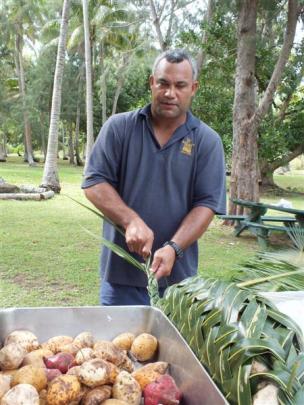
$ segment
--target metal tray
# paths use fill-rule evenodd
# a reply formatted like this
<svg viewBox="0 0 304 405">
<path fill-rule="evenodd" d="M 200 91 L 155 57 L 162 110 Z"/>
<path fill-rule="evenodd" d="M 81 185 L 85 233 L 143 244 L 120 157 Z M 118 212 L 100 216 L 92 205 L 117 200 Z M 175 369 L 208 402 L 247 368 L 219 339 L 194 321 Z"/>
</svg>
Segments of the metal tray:
<svg viewBox="0 0 304 405">
<path fill-rule="evenodd" d="M 16 329 L 28 329 L 35 333 L 41 343 L 54 335 L 69 335 L 74 336 L 83 331 L 91 331 L 96 338 L 110 340 L 120 333 L 128 331 L 138 334 L 142 332 L 152 333 L 159 339 L 159 346 L 158 359 L 170 363 L 170 373 L 183 393 L 182 405 L 220 405 L 228 403 L 175 327 L 160 310 L 146 306 L 127 306 L 105 307 L 59 307 L 37 308 L 13 308 L 0 310 L 0 340 L 3 341 L 7 334 Z"/>
</svg>

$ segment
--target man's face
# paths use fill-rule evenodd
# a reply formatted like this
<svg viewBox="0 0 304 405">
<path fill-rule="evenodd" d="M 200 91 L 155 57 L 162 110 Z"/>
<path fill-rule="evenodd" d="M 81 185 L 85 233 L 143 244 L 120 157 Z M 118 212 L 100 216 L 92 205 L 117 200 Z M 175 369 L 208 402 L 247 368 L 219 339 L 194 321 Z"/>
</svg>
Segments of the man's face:
<svg viewBox="0 0 304 405">
<path fill-rule="evenodd" d="M 155 74 L 150 77 L 150 86 L 152 94 L 152 114 L 159 118 L 180 118 L 185 116 L 191 104 L 192 98 L 195 94 L 198 87 L 198 82 L 193 80 L 192 73 L 192 69 L 187 59 L 179 63 L 169 63 L 166 59 L 162 59 L 156 67 Z"/>
</svg>

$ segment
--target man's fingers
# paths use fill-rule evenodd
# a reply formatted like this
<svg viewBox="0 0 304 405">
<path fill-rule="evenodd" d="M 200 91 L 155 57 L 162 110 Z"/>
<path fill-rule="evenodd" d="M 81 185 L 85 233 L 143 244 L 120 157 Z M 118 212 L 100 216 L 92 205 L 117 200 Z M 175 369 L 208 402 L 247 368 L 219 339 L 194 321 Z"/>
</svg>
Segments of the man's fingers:
<svg viewBox="0 0 304 405">
<path fill-rule="evenodd" d="M 159 268 L 160 264 L 161 266 L 162 258 L 160 257 L 154 256 L 154 257 L 150 271 L 156 273 Z"/>
</svg>

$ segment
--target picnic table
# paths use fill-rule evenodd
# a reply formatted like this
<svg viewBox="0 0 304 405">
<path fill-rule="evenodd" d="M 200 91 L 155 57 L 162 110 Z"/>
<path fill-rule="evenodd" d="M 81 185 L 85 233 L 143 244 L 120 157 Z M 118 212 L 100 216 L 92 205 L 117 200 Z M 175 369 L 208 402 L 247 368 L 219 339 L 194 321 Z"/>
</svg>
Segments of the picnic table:
<svg viewBox="0 0 304 405">
<path fill-rule="evenodd" d="M 233 203 L 241 206 L 247 208 L 248 213 L 245 215 L 221 215 L 220 218 L 235 221 L 235 229 L 234 233 L 238 238 L 244 230 L 248 230 L 257 236 L 259 245 L 264 249 L 267 245 L 270 232 L 275 231 L 281 231 L 289 234 L 292 227 L 297 226 L 304 229 L 304 210 L 302 210 L 275 205 L 255 202 L 239 199 L 232 199 Z M 287 215 L 270 216 L 266 214 L 268 210 L 274 210 Z"/>
</svg>

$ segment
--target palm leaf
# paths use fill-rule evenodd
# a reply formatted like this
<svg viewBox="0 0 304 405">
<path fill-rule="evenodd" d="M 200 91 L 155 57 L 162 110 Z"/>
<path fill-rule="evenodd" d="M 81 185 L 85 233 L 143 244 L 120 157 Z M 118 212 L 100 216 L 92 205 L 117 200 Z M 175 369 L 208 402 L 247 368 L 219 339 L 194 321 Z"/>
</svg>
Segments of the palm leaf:
<svg viewBox="0 0 304 405">
<path fill-rule="evenodd" d="M 140 262 L 133 256 L 124 249 L 118 245 L 106 239 L 101 236 L 97 236 L 85 228 L 83 227 L 84 230 L 93 237 L 98 240 L 106 247 L 114 253 L 138 269 L 142 271 L 146 274 L 148 281 L 147 289 L 150 300 L 152 306 L 158 306 L 159 295 L 158 284 L 156 279 L 154 275 L 150 270 L 151 260 L 151 254 L 147 259 L 145 263 Z M 76 203 L 80 205 L 96 215 L 100 218 L 108 223 L 114 227 L 116 231 L 120 233 L 123 236 L 125 236 L 123 229 L 118 226 L 112 221 L 102 213 L 71 197 L 67 195 L 64 195 Z"/>
</svg>

